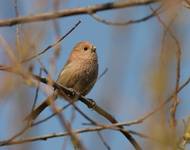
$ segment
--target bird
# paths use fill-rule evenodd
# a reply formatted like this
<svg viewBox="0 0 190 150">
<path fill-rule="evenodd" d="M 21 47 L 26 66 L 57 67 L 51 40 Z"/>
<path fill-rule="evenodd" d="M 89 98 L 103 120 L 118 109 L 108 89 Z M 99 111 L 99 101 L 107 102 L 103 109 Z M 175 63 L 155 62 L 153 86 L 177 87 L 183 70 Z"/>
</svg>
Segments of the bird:
<svg viewBox="0 0 190 150">
<path fill-rule="evenodd" d="M 98 74 L 98 59 L 97 55 L 96 48 L 91 42 L 87 41 L 79 41 L 73 48 L 64 66 L 60 72 L 56 81 L 59 84 L 67 88 L 70 88 L 84 96 L 90 92 L 97 80 Z M 37 108 L 35 108 L 24 120 L 33 121 L 39 116 L 42 111 L 50 105 L 50 97 L 52 101 L 57 99 L 59 94 L 57 89 L 55 89 L 52 95 L 48 96 Z M 68 97 L 75 101 L 78 100 L 76 96 L 74 97 L 70 95 L 64 96 L 62 94 L 63 98 L 67 99 Z"/>
</svg>

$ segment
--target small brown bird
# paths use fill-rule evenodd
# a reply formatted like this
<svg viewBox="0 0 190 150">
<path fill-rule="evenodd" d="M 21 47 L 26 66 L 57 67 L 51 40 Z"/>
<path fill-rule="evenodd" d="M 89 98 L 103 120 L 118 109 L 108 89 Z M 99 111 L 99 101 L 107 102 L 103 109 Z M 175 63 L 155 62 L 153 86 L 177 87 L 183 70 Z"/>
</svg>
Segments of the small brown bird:
<svg viewBox="0 0 190 150">
<path fill-rule="evenodd" d="M 87 41 L 82 41 L 78 43 L 77 43 L 70 54 L 70 55 L 66 63 L 63 68 L 58 77 L 57 82 L 58 83 L 68 88 L 71 88 L 78 92 L 84 96 L 91 90 L 95 83 L 97 79 L 98 73 L 98 60 L 96 51 L 96 47 L 89 42 Z M 57 95 L 58 95 L 57 91 L 55 90 L 53 94 L 50 96 L 43 102 L 26 117 L 27 120 L 35 120 L 38 116 L 44 109 L 50 105 L 49 99 L 48 98 L 53 98 L 53 100 L 57 99 Z"/>
</svg>

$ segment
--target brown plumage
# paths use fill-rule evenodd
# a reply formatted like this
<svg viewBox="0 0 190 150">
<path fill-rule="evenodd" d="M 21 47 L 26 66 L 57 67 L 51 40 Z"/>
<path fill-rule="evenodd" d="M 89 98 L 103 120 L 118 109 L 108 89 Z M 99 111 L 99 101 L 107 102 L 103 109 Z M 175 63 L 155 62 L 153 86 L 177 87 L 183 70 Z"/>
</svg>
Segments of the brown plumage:
<svg viewBox="0 0 190 150">
<path fill-rule="evenodd" d="M 71 52 L 69 57 L 58 77 L 57 82 L 64 86 L 68 88 L 71 88 L 75 90 L 81 94 L 85 96 L 92 88 L 94 85 L 97 79 L 98 73 L 98 63 L 96 51 L 96 47 L 91 44 L 91 43 L 87 41 L 84 41 L 77 43 Z M 40 113 L 48 106 L 49 106 L 49 98 L 52 98 L 54 101 L 57 97 L 57 91 L 56 91 L 43 102 L 30 114 L 25 118 L 28 120 L 35 120 Z"/>
</svg>

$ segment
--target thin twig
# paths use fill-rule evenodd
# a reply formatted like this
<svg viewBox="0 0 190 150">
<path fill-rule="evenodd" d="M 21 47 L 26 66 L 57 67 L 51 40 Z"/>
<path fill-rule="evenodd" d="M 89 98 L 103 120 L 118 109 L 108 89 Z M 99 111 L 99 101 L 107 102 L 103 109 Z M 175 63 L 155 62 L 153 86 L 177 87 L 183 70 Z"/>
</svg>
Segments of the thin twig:
<svg viewBox="0 0 190 150">
<path fill-rule="evenodd" d="M 158 11 L 161 9 L 161 6 L 155 10 L 150 14 L 141 18 L 134 20 L 130 20 L 122 22 L 117 21 L 113 22 L 115 21 L 109 21 L 111 20 L 104 19 L 100 17 L 94 13 L 90 13 L 89 11 L 89 15 L 97 21 L 108 25 L 119 26 L 126 26 L 139 23 L 144 22 L 156 16 L 154 15 L 159 12 Z"/>
<path fill-rule="evenodd" d="M 105 69 L 99 76 L 97 80 L 98 81 L 108 72 L 108 68 L 105 68 Z"/>
<path fill-rule="evenodd" d="M 48 50 L 54 47 L 67 37 L 75 28 L 76 30 L 76 27 L 81 23 L 80 19 L 75 25 L 75 26 L 72 27 L 65 35 L 60 38 L 54 43 L 51 45 L 50 45 L 43 50 L 41 52 L 34 55 L 21 61 L 21 63 L 24 63 L 33 59 L 43 54 Z"/>
<path fill-rule="evenodd" d="M 33 126 L 31 127 L 36 126 L 44 122 L 45 122 L 55 116 L 57 113 L 54 113 L 50 115 L 51 116 L 46 117 L 43 119 L 33 123 L 32 125 Z M 64 106 L 60 109 L 59 108 L 58 112 L 61 112 L 67 108 L 72 104 L 70 103 L 68 103 L 68 104 Z"/>
<path fill-rule="evenodd" d="M 4 145 L 1 144 L 1 146 L 10 145 L 21 144 L 29 142 L 33 142 L 43 140 L 43 141 L 48 139 L 61 137 L 71 135 L 67 132 L 62 132 L 64 133 L 55 133 L 41 136 L 22 139 L 20 140 L 15 140 L 8 143 L 5 142 L 7 141 L 1 141 L 0 143 L 4 143 Z M 99 131 L 104 129 L 108 129 L 110 128 L 98 127 L 92 127 L 90 128 L 84 128 L 73 131 L 76 134 L 80 133 L 93 132 Z"/>
<path fill-rule="evenodd" d="M 56 133 L 40 136 L 32 137 L 19 140 L 15 140 L 10 142 L 11 143 L 6 143 L 4 142 L 6 141 L 1 141 L 0 143 L 5 143 L 5 144 L 1 146 L 9 145 L 20 144 L 21 144 L 29 142 L 33 142 L 42 140 L 46 140 L 48 139 L 62 137 L 70 135 L 70 134 L 67 130 L 67 132 L 60 133 Z M 118 131 L 116 130 L 121 130 L 120 128 L 112 124 L 110 125 L 99 126 L 83 128 L 74 130 L 73 133 L 75 134 L 91 132 L 95 132 L 103 130 L 114 130 Z M 148 138 L 150 136 L 145 136 L 144 134 L 130 130 L 129 131 L 130 133 L 140 136 L 144 138 Z"/>
<path fill-rule="evenodd" d="M 108 149 L 106 150 L 111 150 L 111 148 L 105 140 L 103 136 L 100 131 L 97 131 L 97 134 L 100 139 L 105 147 Z"/>
</svg>

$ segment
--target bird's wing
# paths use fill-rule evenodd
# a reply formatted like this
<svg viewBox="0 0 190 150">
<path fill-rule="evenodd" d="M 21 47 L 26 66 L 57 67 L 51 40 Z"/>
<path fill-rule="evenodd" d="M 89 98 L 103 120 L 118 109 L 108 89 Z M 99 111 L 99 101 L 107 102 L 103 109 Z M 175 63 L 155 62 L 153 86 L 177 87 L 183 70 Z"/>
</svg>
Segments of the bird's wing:
<svg viewBox="0 0 190 150">
<path fill-rule="evenodd" d="M 66 64 L 60 73 L 58 77 L 57 82 L 64 86 L 68 87 L 69 88 L 73 88 L 76 83 L 80 78 L 80 70 L 76 69 L 77 67 L 77 63 L 73 62 L 72 63 Z"/>
</svg>

